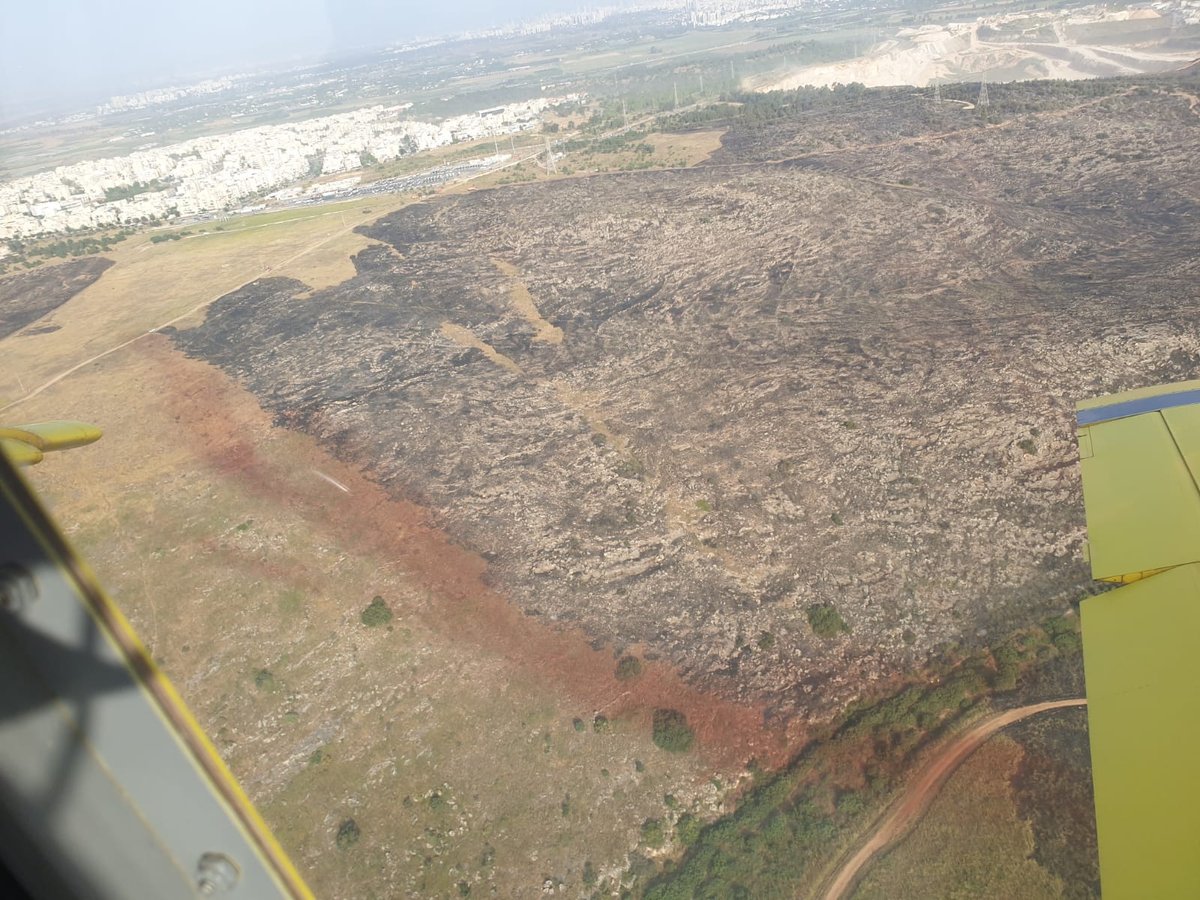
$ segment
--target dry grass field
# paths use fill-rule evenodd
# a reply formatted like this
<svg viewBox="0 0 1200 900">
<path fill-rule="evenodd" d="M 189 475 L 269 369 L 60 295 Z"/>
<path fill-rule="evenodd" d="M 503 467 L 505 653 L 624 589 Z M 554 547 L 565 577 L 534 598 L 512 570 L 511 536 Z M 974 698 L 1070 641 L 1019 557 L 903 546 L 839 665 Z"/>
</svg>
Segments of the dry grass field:
<svg viewBox="0 0 1200 900">
<path fill-rule="evenodd" d="M 539 896 L 546 881 L 581 886 L 580 833 L 597 880 L 618 877 L 646 819 L 668 814 L 663 797 L 706 817 L 718 808 L 723 794 L 707 780 L 723 764 L 706 756 L 669 754 L 655 747 L 637 713 L 622 714 L 621 694 L 678 682 L 648 665 L 637 686 L 616 685 L 612 648 L 593 649 L 582 636 L 552 634 L 504 605 L 480 586 L 483 561 L 449 541 L 422 509 L 392 499 L 303 434 L 275 426 L 253 396 L 209 364 L 184 357 L 165 336 L 146 332 L 174 319 L 202 315 L 203 303 L 263 274 L 292 276 L 318 289 L 351 276 L 350 254 L 373 242 L 351 229 L 404 203 L 373 201 L 228 222 L 222 230 L 157 244 L 135 237 L 113 253 L 114 267 L 48 317 L 59 329 L 39 334 L 17 333 L 0 343 L 0 377 L 10 421 L 76 416 L 100 424 L 106 436 L 96 445 L 49 459 L 28 475 L 181 691 L 321 897 L 441 896 L 471 889 L 504 897 Z M 544 677 L 544 657 L 603 670 L 590 689 Z M 365 626 L 360 614 L 379 595 L 394 616 L 382 627 Z M 360 833 L 354 846 L 335 840 L 341 824 L 353 817 Z M 19 397 L 91 358 L 98 357 L 25 401 Z M 607 706 L 608 721 L 597 731 L 592 717 Z"/>
<path fill-rule="evenodd" d="M 950 779 L 921 822 L 897 846 L 871 866 L 853 896 L 854 900 L 871 900 L 901 897 L 919 883 L 924 896 L 945 898 L 995 896 L 1036 900 L 1062 897 L 1063 884 L 1033 860 L 1034 838 L 1032 827 L 1018 817 L 1011 782 L 1024 755 L 1020 745 L 1003 735 L 995 737 L 974 753 Z"/>
</svg>

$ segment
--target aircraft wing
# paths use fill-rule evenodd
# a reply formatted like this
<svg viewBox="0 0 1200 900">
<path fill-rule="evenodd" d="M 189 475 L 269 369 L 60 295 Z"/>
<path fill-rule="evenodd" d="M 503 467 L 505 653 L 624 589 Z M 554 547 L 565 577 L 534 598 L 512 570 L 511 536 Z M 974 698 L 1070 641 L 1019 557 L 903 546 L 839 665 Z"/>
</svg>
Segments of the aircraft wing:
<svg viewBox="0 0 1200 900">
<path fill-rule="evenodd" d="M 1092 577 L 1126 586 L 1083 601 L 1081 612 L 1102 890 L 1105 898 L 1200 897 L 1200 647 L 1200 391 L 1200 380 L 1104 397 L 1079 403 L 1077 420 Z"/>
<path fill-rule="evenodd" d="M 73 448 L 92 443 L 102 436 L 101 429 L 89 424 L 75 421 L 49 421 L 39 423 L 15 426 L 0 426 L 0 450 L 4 451 L 15 464 L 25 466 L 39 463 L 46 452 Z"/>
<path fill-rule="evenodd" d="M 166 677 L 158 670 L 127 622 L 49 519 L 4 453 L 0 451 L 0 859 L 32 897 L 127 898 L 189 898 L 215 896 L 253 900 L 311 900 L 311 893 Z M 71 429 L 48 430 L 70 442 Z"/>
</svg>

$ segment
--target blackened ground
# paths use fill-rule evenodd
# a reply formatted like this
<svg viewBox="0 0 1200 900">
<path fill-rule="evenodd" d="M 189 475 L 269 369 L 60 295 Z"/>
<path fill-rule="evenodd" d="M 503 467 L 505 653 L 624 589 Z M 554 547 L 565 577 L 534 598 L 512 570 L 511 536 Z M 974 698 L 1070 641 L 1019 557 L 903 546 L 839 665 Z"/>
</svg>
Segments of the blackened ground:
<svg viewBox="0 0 1200 900">
<path fill-rule="evenodd" d="M 97 280 L 113 264 L 110 260 L 100 257 L 86 257 L 51 266 L 40 267 L 32 271 L 13 274 L 0 278 L 0 338 L 5 337 L 36 321 L 51 312 Z M 46 326 L 48 330 L 54 330 L 55 326 Z"/>
<path fill-rule="evenodd" d="M 577 625 L 595 638 L 664 658 L 695 684 L 766 703 L 766 716 L 824 715 L 860 693 L 864 684 L 912 667 L 942 643 L 982 641 L 1066 607 L 1088 584 L 1073 424 L 1073 402 L 1094 394 L 1195 375 L 1200 352 L 1196 321 L 1200 122 L 1187 87 L 1118 93 L 986 125 L 962 106 L 931 133 L 926 116 L 887 92 L 864 94 L 844 115 L 897 119 L 884 141 L 878 128 L 843 148 L 766 163 L 758 141 L 730 134 L 719 166 L 555 181 L 439 198 L 392 214 L 366 229 L 380 243 L 357 255 L 357 277 L 302 300 L 299 282 L 268 278 L 213 304 L 204 325 L 175 336 L 181 346 L 237 375 L 281 422 L 310 431 L 393 493 L 426 508 L 458 540 L 488 561 L 487 582 L 531 616 Z M 808 620 L 815 605 L 836 607 L 849 632 L 819 637 Z M 786 150 L 809 125 L 800 117 L 788 137 L 775 124 L 772 139 Z"/>
</svg>

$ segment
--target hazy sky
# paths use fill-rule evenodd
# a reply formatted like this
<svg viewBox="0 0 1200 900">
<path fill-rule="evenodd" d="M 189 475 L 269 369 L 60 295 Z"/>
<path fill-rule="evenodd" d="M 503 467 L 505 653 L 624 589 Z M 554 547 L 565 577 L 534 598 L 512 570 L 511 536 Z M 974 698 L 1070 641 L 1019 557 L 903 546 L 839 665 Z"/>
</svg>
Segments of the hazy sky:
<svg viewBox="0 0 1200 900">
<path fill-rule="evenodd" d="M 0 106 L 23 106 L 27 100 L 74 97 L 90 99 L 143 86 L 185 81 L 196 75 L 231 67 L 249 67 L 293 58 L 308 59 L 329 52 L 387 44 L 415 36 L 453 32 L 585 5 L 584 0 L 15 0 L 0 11 Z"/>
</svg>

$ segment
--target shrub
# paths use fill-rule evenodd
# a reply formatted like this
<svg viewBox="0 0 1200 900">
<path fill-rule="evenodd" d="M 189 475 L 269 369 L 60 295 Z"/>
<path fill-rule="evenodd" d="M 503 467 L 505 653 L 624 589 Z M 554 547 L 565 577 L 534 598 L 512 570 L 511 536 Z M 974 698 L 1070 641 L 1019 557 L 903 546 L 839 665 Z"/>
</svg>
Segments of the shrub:
<svg viewBox="0 0 1200 900">
<path fill-rule="evenodd" d="M 849 627 L 835 608 L 829 604 L 815 604 L 808 607 L 807 612 L 808 621 L 814 633 L 821 638 L 828 639 L 849 631 Z"/>
<path fill-rule="evenodd" d="M 361 615 L 361 622 L 368 627 L 375 627 L 387 624 L 393 618 L 393 614 L 381 596 L 375 596 L 370 603 L 363 611 Z"/>
<path fill-rule="evenodd" d="M 274 686 L 274 678 L 272 673 L 266 669 L 260 669 L 255 673 L 254 680 L 255 686 L 261 690 L 271 690 Z"/>
<path fill-rule="evenodd" d="M 702 827 L 701 821 L 696 817 L 690 813 L 685 813 L 679 817 L 676 826 L 676 833 L 678 840 L 682 845 L 687 846 L 694 844 L 699 837 Z"/>
<path fill-rule="evenodd" d="M 584 885 L 589 886 L 595 885 L 597 878 L 597 874 L 593 864 L 590 860 L 585 862 L 582 874 L 582 881 Z"/>
<path fill-rule="evenodd" d="M 642 665 L 640 660 L 636 657 L 630 655 L 626 655 L 619 660 L 616 669 L 616 676 L 618 680 L 626 681 L 635 678 L 641 674 L 642 670 Z"/>
<path fill-rule="evenodd" d="M 1065 632 L 1054 635 L 1052 641 L 1056 649 L 1063 655 L 1070 655 L 1079 652 L 1082 646 L 1080 635 L 1075 632 Z"/>
<path fill-rule="evenodd" d="M 609 722 L 606 716 L 598 714 L 594 717 L 593 728 L 596 733 L 604 733 L 608 731 L 609 727 Z"/>
<path fill-rule="evenodd" d="M 671 752 L 686 752 L 691 749 L 694 739 L 694 732 L 687 723 L 686 716 L 678 711 L 670 709 L 656 709 L 653 714 L 653 724 L 652 739 L 656 746 Z"/>
<path fill-rule="evenodd" d="M 353 818 L 347 818 L 341 822 L 336 834 L 336 845 L 340 850 L 345 850 L 357 843 L 360 837 L 360 830 Z"/>
<path fill-rule="evenodd" d="M 665 835 L 662 822 L 658 819 L 646 819 L 641 826 L 641 838 L 646 845 L 651 848 L 659 848 L 663 846 L 665 842 Z"/>
<path fill-rule="evenodd" d="M 768 631 L 764 631 L 759 635 L 757 642 L 758 647 L 763 650 L 770 650 L 775 646 L 776 640 L 773 634 Z"/>
<path fill-rule="evenodd" d="M 839 795 L 836 801 L 836 807 L 838 812 L 848 817 L 856 816 L 863 812 L 867 807 L 866 801 L 861 794 L 851 791 Z"/>
</svg>

